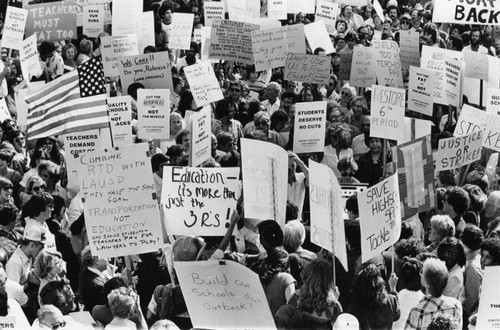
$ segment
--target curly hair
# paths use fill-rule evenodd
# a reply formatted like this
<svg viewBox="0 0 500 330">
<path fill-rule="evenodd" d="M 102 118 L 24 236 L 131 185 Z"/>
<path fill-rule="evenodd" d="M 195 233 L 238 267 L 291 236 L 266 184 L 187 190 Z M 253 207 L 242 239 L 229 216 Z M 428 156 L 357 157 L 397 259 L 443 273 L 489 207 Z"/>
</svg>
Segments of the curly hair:
<svg viewBox="0 0 500 330">
<path fill-rule="evenodd" d="M 327 130 L 328 142 L 331 143 L 330 140 L 332 136 L 336 136 L 337 137 L 340 148 L 345 149 L 349 148 L 351 144 L 351 133 L 340 124 L 338 123 L 333 123 L 328 126 Z"/>
<path fill-rule="evenodd" d="M 406 284 L 407 289 L 413 291 L 417 291 L 421 289 L 421 284 L 420 273 L 423 267 L 423 263 L 416 258 L 404 257 L 404 262 L 401 267 L 399 275 L 403 283 Z"/>
<path fill-rule="evenodd" d="M 438 258 L 445 262 L 449 270 L 457 264 L 461 267 L 465 265 L 466 259 L 464 247 L 462 242 L 458 239 L 454 237 L 446 237 L 439 245 L 437 251 Z"/>
<path fill-rule="evenodd" d="M 137 295 L 133 290 L 127 287 L 120 287 L 115 289 L 109 294 L 107 298 L 110 309 L 113 315 L 114 316 L 126 319 L 131 315 L 136 307 Z"/>
<path fill-rule="evenodd" d="M 16 221 L 19 211 L 15 205 L 9 203 L 4 205 L 0 206 L 0 225 L 5 226 L 9 226 L 12 222 Z"/>
<path fill-rule="evenodd" d="M 34 270 L 37 276 L 42 279 L 46 277 L 51 271 L 58 260 L 62 260 L 62 256 L 60 252 L 48 250 L 42 250 L 38 255 L 35 260 L 34 265 Z"/>
<path fill-rule="evenodd" d="M 464 245 L 468 247 L 470 250 L 474 251 L 479 249 L 482 242 L 484 238 L 484 234 L 482 230 L 477 226 L 472 224 L 466 224 L 462 234 L 461 239 Z"/>
<path fill-rule="evenodd" d="M 40 292 L 40 300 L 43 305 L 53 305 L 59 309 L 65 316 L 75 308 L 74 298 L 74 294 L 67 280 L 62 280 L 60 281 L 52 281 L 48 283 L 44 286 Z"/>
<path fill-rule="evenodd" d="M 396 254 L 401 261 L 406 257 L 410 257 L 414 258 L 421 252 L 425 251 L 425 247 L 421 239 L 415 238 L 410 238 L 406 239 L 402 239 L 398 241 L 395 245 Z"/>
<path fill-rule="evenodd" d="M 309 313 L 315 312 L 320 313 L 327 310 L 329 303 L 336 300 L 332 292 L 333 284 L 333 272 L 330 263 L 322 259 L 317 259 L 305 266 L 301 273 L 301 277 L 304 283 L 298 295 L 298 307 L 303 310 Z"/>
<path fill-rule="evenodd" d="M 374 264 L 368 264 L 358 273 L 354 277 L 351 288 L 351 292 L 353 300 L 353 305 L 363 309 L 365 308 L 373 310 L 377 310 L 384 303 L 387 298 L 387 292 L 384 279 L 383 279 L 379 270 Z"/>
<path fill-rule="evenodd" d="M 445 193 L 445 199 L 448 203 L 458 215 L 461 215 L 469 208 L 470 200 L 468 192 L 463 189 L 459 187 L 454 187 Z"/>
<path fill-rule="evenodd" d="M 469 209 L 476 212 L 481 212 L 485 206 L 487 200 L 487 196 L 479 186 L 474 184 L 468 184 L 470 183 L 466 184 L 462 187 L 469 195 L 470 201 Z"/>
<path fill-rule="evenodd" d="M 287 270 L 289 266 L 289 255 L 283 246 L 277 246 L 279 247 L 274 247 L 269 250 L 267 257 L 263 260 L 257 263 L 252 267 L 254 271 L 258 274 L 260 279 L 263 284 L 268 284 L 278 273 L 283 272 Z"/>
<path fill-rule="evenodd" d="M 483 240 L 480 246 L 481 250 L 485 250 L 489 252 L 493 259 L 494 264 L 496 265 L 500 265 L 500 239 L 498 238 L 488 238 L 484 240 Z"/>
</svg>

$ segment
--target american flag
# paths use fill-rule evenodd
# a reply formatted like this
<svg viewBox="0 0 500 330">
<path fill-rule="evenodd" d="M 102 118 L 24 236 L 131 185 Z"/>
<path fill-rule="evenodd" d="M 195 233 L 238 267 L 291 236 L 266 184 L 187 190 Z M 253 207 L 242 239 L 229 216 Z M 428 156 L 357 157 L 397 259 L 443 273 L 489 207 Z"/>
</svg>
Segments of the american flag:
<svg viewBox="0 0 500 330">
<path fill-rule="evenodd" d="M 58 135 L 98 128 L 104 128 L 109 126 L 106 102 L 106 90 L 104 84 L 104 76 L 101 61 L 96 58 L 92 58 L 77 68 L 50 82 L 26 97 L 26 101 L 28 105 L 28 136 L 30 140 L 53 135 Z"/>
</svg>

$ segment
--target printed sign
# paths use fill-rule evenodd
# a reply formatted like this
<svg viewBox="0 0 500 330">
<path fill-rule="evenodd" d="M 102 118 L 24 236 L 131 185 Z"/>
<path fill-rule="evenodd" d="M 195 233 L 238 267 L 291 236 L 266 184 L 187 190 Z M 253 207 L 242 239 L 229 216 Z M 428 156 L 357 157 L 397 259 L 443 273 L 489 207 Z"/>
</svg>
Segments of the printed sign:
<svg viewBox="0 0 500 330">
<path fill-rule="evenodd" d="M 330 38 L 326 29 L 325 23 L 322 21 L 317 21 L 304 26 L 304 32 L 307 40 L 313 53 L 318 48 L 323 48 L 326 54 L 334 53 L 334 48 Z"/>
<path fill-rule="evenodd" d="M 371 104 L 371 117 L 370 136 L 399 141 L 404 141 L 404 132 L 402 128 L 404 125 L 405 99 L 406 94 L 405 90 L 396 88 L 377 85 L 372 85 Z"/>
<path fill-rule="evenodd" d="M 138 109 L 137 113 L 138 117 L 138 137 L 142 139 L 167 139 L 170 135 L 170 115 L 170 90 L 166 89 L 139 89 L 137 92 L 137 103 Z"/>
<path fill-rule="evenodd" d="M 162 232 L 150 160 L 148 156 L 148 143 L 128 145 L 105 151 L 95 151 L 83 154 L 78 159 L 78 174 L 84 206 L 85 219 L 89 243 L 93 255 L 97 255 L 103 258 L 123 256 L 158 251 L 163 245 Z"/>
<path fill-rule="evenodd" d="M 403 87 L 399 45 L 395 41 L 389 40 L 372 40 L 373 49 L 377 50 L 376 55 L 376 60 L 377 64 L 376 68 L 378 81 L 378 84 L 386 86 L 397 87 Z"/>
<path fill-rule="evenodd" d="M 25 34 L 28 35 L 37 34 L 37 40 L 40 42 L 76 39 L 77 35 L 76 30 L 76 13 L 78 9 L 78 6 L 70 2 L 60 1 L 62 2 L 55 2 L 29 5 L 27 8 L 29 12 L 26 24 Z"/>
<path fill-rule="evenodd" d="M 328 33 L 332 34 L 336 31 L 335 27 L 337 18 L 340 12 L 340 6 L 331 2 L 326 0 L 317 0 L 316 10 L 315 21 L 319 21 L 320 20 L 324 21 L 325 25 L 327 29 Z"/>
<path fill-rule="evenodd" d="M 328 84 L 330 77 L 330 59 L 328 56 L 310 55 L 303 54 L 287 53 L 286 59 L 284 79 L 287 80 L 323 84 Z"/>
<path fill-rule="evenodd" d="M 498 278 L 500 278 L 500 266 L 489 266 L 484 268 L 484 273 L 482 283 L 481 296 L 479 301 L 479 305 L 476 329 L 500 329 L 500 315 L 499 311 L 500 305 L 500 301 L 497 288 Z"/>
<path fill-rule="evenodd" d="M 107 101 L 108 114 L 110 122 L 111 132 L 113 142 L 113 146 L 120 146 L 134 143 L 133 142 L 132 129 L 132 110 L 131 106 L 132 98 L 129 96 L 118 96 L 116 97 L 108 98 Z"/>
<path fill-rule="evenodd" d="M 197 107 L 202 107 L 216 101 L 223 99 L 223 95 L 218 81 L 216 77 L 211 64 L 210 61 L 205 61 L 189 66 L 183 68 L 187 79 Z"/>
<path fill-rule="evenodd" d="M 295 130 L 293 140 L 293 152 L 298 153 L 323 152 L 325 144 L 326 118 L 326 113 L 327 101 L 320 101 L 316 102 L 296 103 L 295 120 Z"/>
<path fill-rule="evenodd" d="M 133 83 L 142 83 L 146 89 L 168 89 L 173 90 L 171 71 L 171 61 L 170 63 L 168 52 L 158 52 L 141 55 L 122 57 L 118 58 L 118 64 L 122 87 L 124 94 L 128 95 L 128 87 Z"/>
<path fill-rule="evenodd" d="M 419 48 L 420 42 L 420 37 L 419 32 L 413 30 L 399 30 L 400 44 L 400 52 L 401 68 L 408 70 L 410 66 L 420 67 L 420 52 Z"/>
<path fill-rule="evenodd" d="M 23 41 L 25 28 L 28 14 L 28 10 L 11 6 L 7 6 L 7 9 L 5 17 L 5 23 L 2 34 L 1 46 L 4 48 L 20 49 L 22 41 Z"/>
<path fill-rule="evenodd" d="M 36 34 L 34 34 L 24 40 L 21 44 L 20 51 L 20 61 L 22 74 L 24 79 L 28 84 L 32 77 L 36 76 L 37 77 L 44 73 L 40 63 L 40 59 L 37 46 L 37 39 Z"/>
<path fill-rule="evenodd" d="M 408 109 L 421 113 L 428 116 L 432 116 L 433 112 L 433 90 L 435 83 L 435 73 L 426 69 L 413 66 L 410 66 L 409 73 L 408 100 Z"/>
<path fill-rule="evenodd" d="M 259 25 L 253 24 L 230 20 L 213 20 L 209 57 L 211 59 L 221 59 L 253 65 L 253 53 L 251 35 L 251 31 L 259 29 Z"/>
<path fill-rule="evenodd" d="M 94 38 L 98 36 L 104 29 L 104 5 L 89 5 L 83 6 L 83 34 L 89 37 Z"/>
<path fill-rule="evenodd" d="M 220 19 L 220 20 L 224 19 L 225 7 L 225 2 L 209 2 L 205 1 L 203 5 L 204 10 L 204 14 L 205 26 L 212 26 L 212 23 L 214 19 Z"/>
<path fill-rule="evenodd" d="M 345 270 L 348 270 L 347 256 L 346 251 L 343 214 L 343 205 L 345 205 L 342 199 L 341 188 L 333 172 L 328 166 L 309 160 L 309 194 L 311 209 L 311 242 L 335 254 L 343 266 Z"/>
<path fill-rule="evenodd" d="M 453 106 L 458 107 L 460 102 L 461 80 L 461 61 L 451 58 L 447 58 L 444 60 L 445 68 L 444 91 L 444 98 L 448 104 Z"/>
<path fill-rule="evenodd" d="M 185 262 L 175 262 L 175 269 L 192 323 L 195 328 L 206 329 L 233 329 L 237 324 L 239 328 L 252 329 L 276 329 L 262 285 L 257 274 L 241 264 L 231 261 L 221 261 L 207 261 Z"/>
<path fill-rule="evenodd" d="M 500 89 L 494 88 L 488 88 L 487 90 L 487 94 L 486 111 L 489 113 L 493 114 L 500 115 Z"/>
<path fill-rule="evenodd" d="M 5 329 L 18 329 L 18 325 L 15 316 L 1 316 L 0 319 L 0 329 L 4 330 Z M 29 324 L 27 324 L 28 328 L 24 328 L 26 329 L 29 329 Z M 26 319 L 25 315 L 24 318 Z"/>
<path fill-rule="evenodd" d="M 352 61 L 352 68 L 350 76 L 350 85 L 356 87 L 370 87 L 376 83 L 377 76 L 376 71 L 376 62 L 377 52 L 373 48 L 369 47 L 355 46 L 353 50 Z"/>
<path fill-rule="evenodd" d="M 287 16 L 286 3 L 284 0 L 268 0 L 267 3 L 267 16 L 270 18 L 280 20 L 286 19 Z"/>
<path fill-rule="evenodd" d="M 190 49 L 190 45 L 194 19 L 194 14 L 190 13 L 183 13 L 175 12 L 172 14 L 171 31 L 169 37 L 169 48 L 174 49 L 181 49 L 188 50 Z"/>
<path fill-rule="evenodd" d="M 499 25 L 500 21 L 498 14 L 500 11 L 500 4 L 497 2 L 492 0 L 484 1 L 478 1 L 449 0 L 447 1 L 434 1 L 434 7 L 432 21 L 436 23 L 453 23 L 479 25 Z"/>
<path fill-rule="evenodd" d="M 251 32 L 253 53 L 256 71 L 261 71 L 285 66 L 285 61 L 287 49 L 287 40 L 284 32 L 279 29 L 255 30 Z"/>
<path fill-rule="evenodd" d="M 190 166 L 195 167 L 200 165 L 211 158 L 211 110 L 209 107 L 205 107 L 200 111 L 195 113 L 191 118 L 190 152 L 189 159 Z"/>
<path fill-rule="evenodd" d="M 400 200 L 397 175 L 393 175 L 368 189 L 358 195 L 359 210 L 360 214 L 361 242 L 362 262 L 365 262 L 378 255 L 383 251 L 395 243 L 399 238 L 401 231 L 401 225 Z"/>
<path fill-rule="evenodd" d="M 183 235 L 223 236 L 229 226 L 231 216 L 236 207 L 237 201 L 240 196 L 239 168 L 202 168 L 165 166 L 163 172 L 162 194 L 161 199 L 165 217 L 165 225 L 168 233 Z"/>
<path fill-rule="evenodd" d="M 438 150 L 436 154 L 436 166 L 435 171 L 451 170 L 452 169 L 464 166 L 480 159 L 483 139 L 483 130 L 477 130 L 465 135 L 457 137 L 447 138 L 439 140 Z"/>
<path fill-rule="evenodd" d="M 112 77 L 119 76 L 119 62 L 123 57 L 130 56 L 139 55 L 138 43 L 136 34 L 130 34 L 132 35 L 120 36 L 107 36 L 101 38 L 101 50 L 103 67 L 104 73 L 106 77 Z"/>
</svg>

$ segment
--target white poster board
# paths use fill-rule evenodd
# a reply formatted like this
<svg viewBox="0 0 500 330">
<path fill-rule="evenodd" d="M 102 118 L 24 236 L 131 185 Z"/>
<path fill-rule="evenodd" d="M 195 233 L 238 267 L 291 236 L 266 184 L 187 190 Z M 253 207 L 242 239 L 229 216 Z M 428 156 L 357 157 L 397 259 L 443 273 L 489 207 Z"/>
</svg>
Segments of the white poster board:
<svg viewBox="0 0 500 330">
<path fill-rule="evenodd" d="M 463 50 L 463 59 L 465 63 L 465 67 L 464 74 L 467 77 L 473 78 L 477 79 L 488 80 L 489 70 L 489 64 L 488 55 L 479 53 L 480 52 L 475 52 L 467 50 Z"/>
<path fill-rule="evenodd" d="M 91 38 L 96 38 L 100 33 L 104 31 L 104 5 L 92 4 L 94 5 L 89 5 L 83 6 L 83 34 Z"/>
<path fill-rule="evenodd" d="M 481 158 L 481 154 L 484 130 L 476 130 L 466 135 L 455 137 L 447 138 L 439 140 L 438 150 L 435 155 L 436 157 L 436 166 L 435 171 L 452 170 L 450 169 L 458 168 L 471 163 L 477 161 Z"/>
<path fill-rule="evenodd" d="M 202 107 L 216 101 L 223 99 L 223 95 L 219 84 L 210 61 L 202 61 L 202 62 L 189 66 L 183 68 L 197 107 Z"/>
<path fill-rule="evenodd" d="M 119 60 L 127 56 L 139 55 L 139 51 L 137 39 L 137 34 L 129 34 L 131 35 L 117 36 L 107 36 L 101 38 L 101 50 L 103 67 L 104 73 L 106 77 L 112 77 L 119 76 Z"/>
<path fill-rule="evenodd" d="M 212 25 L 210 49 L 209 50 L 209 59 L 221 59 L 241 62 L 245 64 L 253 65 L 253 52 L 251 40 L 251 31 L 259 29 L 259 25 L 230 20 L 214 20 Z"/>
<path fill-rule="evenodd" d="M 482 282 L 481 296 L 479 300 L 478 314 L 477 319 L 476 329 L 500 329 L 500 314 L 498 310 L 500 305 L 500 297 L 498 289 L 498 280 L 500 277 L 500 266 L 489 266 L 485 267 Z"/>
<path fill-rule="evenodd" d="M 447 104 L 458 107 L 460 103 L 461 81 L 461 68 L 462 64 L 460 60 L 447 57 L 444 62 L 445 66 L 444 91 L 444 98 Z"/>
<path fill-rule="evenodd" d="M 169 37 L 169 48 L 174 49 L 178 49 L 189 50 L 190 48 L 191 37 L 193 28 L 194 18 L 194 14 L 190 13 L 184 13 L 174 12 L 172 15 L 171 31 Z"/>
<path fill-rule="evenodd" d="M 403 82 L 401 66 L 399 45 L 395 41 L 389 40 L 372 40 L 372 46 L 377 52 L 376 60 L 377 64 L 376 69 L 378 81 L 378 84 L 386 86 L 397 87 L 403 87 Z"/>
<path fill-rule="evenodd" d="M 489 113 L 493 114 L 500 115 L 500 89 L 496 88 L 488 88 L 487 90 L 487 94 L 486 111 Z"/>
<path fill-rule="evenodd" d="M 5 16 L 5 22 L 2 34 L 1 46 L 4 48 L 20 49 L 24 37 L 24 33 L 28 14 L 28 10 L 11 6 L 7 6 L 7 10 Z"/>
<path fill-rule="evenodd" d="M 21 44 L 20 51 L 20 58 L 21 68 L 24 79 L 28 84 L 32 77 L 36 76 L 40 76 L 43 72 L 41 65 L 37 45 L 37 39 L 36 34 L 34 34 L 24 40 Z"/>
<path fill-rule="evenodd" d="M 462 136 L 470 133 L 474 131 L 485 129 L 483 140 L 483 147 L 491 149 L 496 151 L 500 151 L 500 132 L 498 128 L 500 124 L 500 116 L 495 114 L 488 113 L 468 105 L 464 104 L 454 132 L 454 136 Z"/>
<path fill-rule="evenodd" d="M 371 117 L 370 136 L 394 140 L 401 142 L 404 140 L 404 121 L 405 103 L 406 91 L 402 89 L 377 85 L 372 85 L 371 104 Z"/>
<path fill-rule="evenodd" d="M 170 135 L 170 90 L 166 89 L 137 89 L 137 99 L 138 133 L 138 137 L 142 139 L 167 139 Z"/>
<path fill-rule="evenodd" d="M 114 37 L 122 36 L 137 33 L 137 26 L 141 18 L 141 15 L 143 11 L 143 2 L 135 0 L 120 0 L 120 2 L 114 2 L 112 9 L 112 33 Z M 129 54 L 132 55 L 138 55 L 136 54 Z"/>
<path fill-rule="evenodd" d="M 191 126 L 189 158 L 189 162 L 190 166 L 195 167 L 199 166 L 203 163 L 211 158 L 211 109 L 208 107 L 204 107 L 201 111 L 194 113 L 191 119 Z"/>
<path fill-rule="evenodd" d="M 434 7 L 432 21 L 436 23 L 452 23 L 461 24 L 484 25 L 498 25 L 499 23 L 498 13 L 500 10 L 500 4 L 495 1 L 470 1 L 454 0 L 440 1 L 438 0 L 433 2 Z"/>
<path fill-rule="evenodd" d="M 323 20 L 327 30 L 329 34 L 333 34 L 336 30 L 335 27 L 337 18 L 340 12 L 340 6 L 329 1 L 325 0 L 317 0 L 315 19 L 315 21 Z"/>
<path fill-rule="evenodd" d="M 326 29 L 325 23 L 322 21 L 317 21 L 304 26 L 304 32 L 307 40 L 313 53 L 319 47 L 324 49 L 326 54 L 330 54 L 334 52 L 334 48 L 328 33 Z"/>
<path fill-rule="evenodd" d="M 413 66 L 410 66 L 409 73 L 408 98 L 408 109 L 421 113 L 428 116 L 432 116 L 433 112 L 433 90 L 435 83 L 435 74 L 430 70 Z"/>
<path fill-rule="evenodd" d="M 287 15 L 286 1 L 282 0 L 268 0 L 267 3 L 267 16 L 270 18 L 281 20 L 286 19 Z"/>
<path fill-rule="evenodd" d="M 376 60 L 378 56 L 377 51 L 370 47 L 358 46 L 354 46 L 353 52 L 349 85 L 356 87 L 370 87 L 376 83 L 377 75 L 376 67 L 377 63 Z"/>
<path fill-rule="evenodd" d="M 284 79 L 293 81 L 323 84 L 327 84 L 330 79 L 331 62 L 330 57 L 317 55 L 303 54 L 287 53 L 286 56 Z"/>
<path fill-rule="evenodd" d="M 401 68 L 408 70 L 410 66 L 420 67 L 420 52 L 419 48 L 420 44 L 420 35 L 418 31 L 412 29 L 407 31 L 403 30 L 399 30 L 400 44 L 400 52 Z"/>
<path fill-rule="evenodd" d="M 262 71 L 268 69 L 283 67 L 285 66 L 285 62 L 287 49 L 287 41 L 285 33 L 279 28 L 275 29 L 255 30 L 251 32 L 254 60 L 256 71 Z"/>
<path fill-rule="evenodd" d="M 327 101 L 318 101 L 316 102 L 310 102 L 296 103 L 295 118 L 294 128 L 295 127 L 293 142 L 293 152 L 298 153 L 323 152 L 325 144 L 326 118 L 326 113 Z"/>
<path fill-rule="evenodd" d="M 203 3 L 204 13 L 205 26 L 212 26 L 212 23 L 214 19 L 220 19 L 220 20 L 224 19 L 225 7 L 225 2 L 213 2 L 215 1 L 208 2 L 206 1 Z"/>
<path fill-rule="evenodd" d="M 290 25 L 284 26 L 279 29 L 285 33 L 287 40 L 288 46 L 287 50 L 291 53 L 306 54 L 306 45 L 304 29 L 304 25 L 298 24 Z"/>
<path fill-rule="evenodd" d="M 132 97 L 124 95 L 126 96 L 120 96 L 109 98 L 107 100 L 108 116 L 109 116 L 113 146 L 120 146 L 134 143 L 133 142 L 132 127 Z"/>
</svg>

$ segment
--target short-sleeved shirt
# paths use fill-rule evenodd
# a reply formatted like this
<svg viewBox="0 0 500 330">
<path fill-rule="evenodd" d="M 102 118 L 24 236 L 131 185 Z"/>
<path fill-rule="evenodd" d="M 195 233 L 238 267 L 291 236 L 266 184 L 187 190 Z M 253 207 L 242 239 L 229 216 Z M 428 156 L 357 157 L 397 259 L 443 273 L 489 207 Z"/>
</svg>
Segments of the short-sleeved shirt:
<svg viewBox="0 0 500 330">
<path fill-rule="evenodd" d="M 269 305 L 271 312 L 274 317 L 279 308 L 287 303 L 285 295 L 285 292 L 288 287 L 296 282 L 292 275 L 288 273 L 281 272 L 274 276 L 269 283 L 265 285 L 264 289 Z"/>
<path fill-rule="evenodd" d="M 411 309 L 404 329 L 426 329 L 434 317 L 438 313 L 442 313 L 452 317 L 458 326 L 458 330 L 462 328 L 462 305 L 457 299 L 450 297 L 442 296 L 437 298 L 427 294 L 416 306 Z"/>
<path fill-rule="evenodd" d="M 298 207 L 298 214 L 301 218 L 305 195 L 306 188 L 305 183 L 305 173 L 295 173 L 295 177 L 294 181 L 290 184 L 288 184 L 287 201 L 294 205 Z"/>
<path fill-rule="evenodd" d="M 28 275 L 30 272 L 32 264 L 31 259 L 22 251 L 19 246 L 14 252 L 8 261 L 6 265 L 6 273 L 8 278 L 22 285 L 26 283 L 28 279 Z"/>
</svg>

